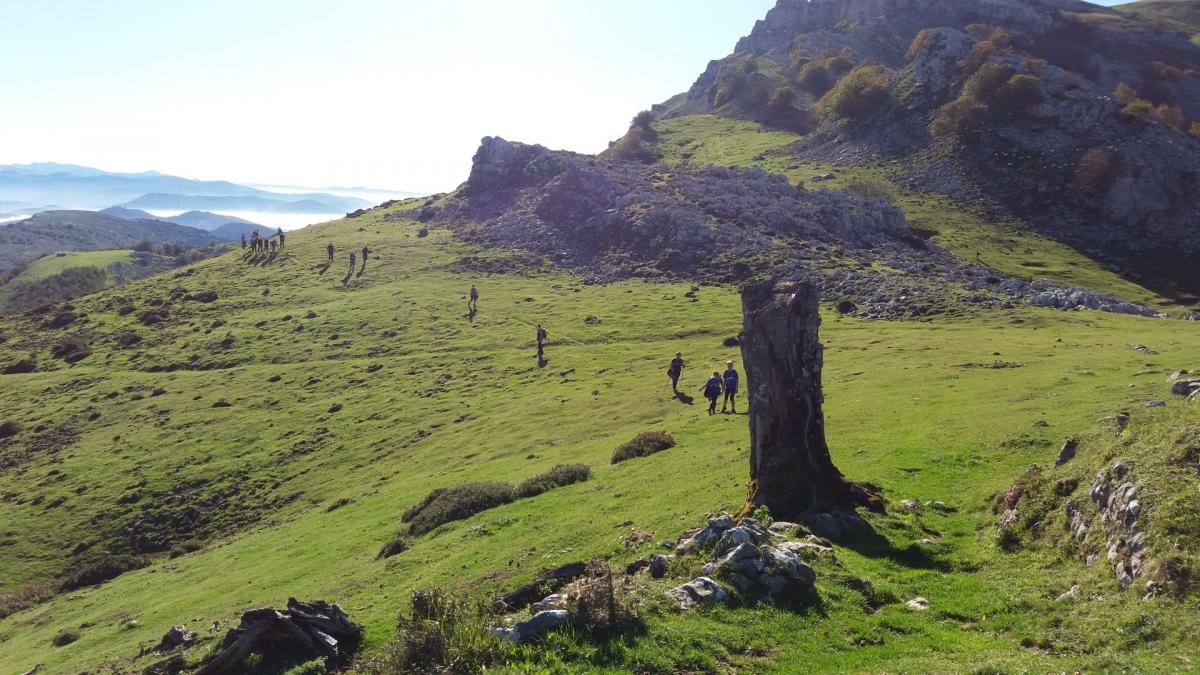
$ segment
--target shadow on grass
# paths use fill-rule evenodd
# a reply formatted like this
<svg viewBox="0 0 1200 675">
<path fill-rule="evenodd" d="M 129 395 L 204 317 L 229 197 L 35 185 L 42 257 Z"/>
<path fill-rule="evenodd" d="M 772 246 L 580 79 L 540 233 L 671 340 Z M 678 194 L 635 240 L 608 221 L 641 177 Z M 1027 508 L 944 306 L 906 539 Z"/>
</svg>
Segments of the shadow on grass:
<svg viewBox="0 0 1200 675">
<path fill-rule="evenodd" d="M 885 536 L 881 534 L 864 520 L 863 527 L 839 537 L 828 537 L 836 543 L 868 558 L 888 560 L 898 565 L 914 569 L 931 570 L 942 572 L 952 571 L 953 566 L 947 562 L 936 558 L 918 544 L 912 543 L 902 548 L 897 547 Z"/>
<path fill-rule="evenodd" d="M 682 392 L 677 391 L 675 394 L 675 398 L 679 400 L 682 403 L 688 405 L 694 405 L 694 398 Z"/>
</svg>

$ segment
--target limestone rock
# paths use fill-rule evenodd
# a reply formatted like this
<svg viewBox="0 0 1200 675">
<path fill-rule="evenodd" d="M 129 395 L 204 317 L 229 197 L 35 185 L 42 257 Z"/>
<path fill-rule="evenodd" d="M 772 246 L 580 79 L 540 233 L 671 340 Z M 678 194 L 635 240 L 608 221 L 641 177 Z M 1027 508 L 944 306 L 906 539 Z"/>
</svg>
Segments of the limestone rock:
<svg viewBox="0 0 1200 675">
<path fill-rule="evenodd" d="M 704 605 L 720 602 L 727 602 L 729 593 L 719 584 L 710 578 L 706 577 L 698 577 L 692 581 L 670 590 L 668 594 L 678 602 L 681 609 L 688 610 Z"/>
</svg>

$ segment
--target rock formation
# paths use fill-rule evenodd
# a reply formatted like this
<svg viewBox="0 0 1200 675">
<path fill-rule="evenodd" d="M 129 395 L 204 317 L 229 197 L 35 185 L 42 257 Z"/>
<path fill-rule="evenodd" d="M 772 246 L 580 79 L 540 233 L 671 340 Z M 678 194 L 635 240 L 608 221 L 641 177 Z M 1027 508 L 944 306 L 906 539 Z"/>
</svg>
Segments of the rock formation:
<svg viewBox="0 0 1200 675">
<path fill-rule="evenodd" d="M 222 646 L 223 651 L 201 668 L 196 675 L 221 675 L 240 671 L 241 663 L 252 654 L 260 654 L 269 662 L 298 662 L 324 657 L 335 663 L 351 655 L 362 638 L 363 628 L 352 621 L 338 605 L 319 601 L 304 603 L 289 598 L 286 611 L 267 608 L 249 610 L 243 614 L 239 627 L 228 632 Z"/>
</svg>

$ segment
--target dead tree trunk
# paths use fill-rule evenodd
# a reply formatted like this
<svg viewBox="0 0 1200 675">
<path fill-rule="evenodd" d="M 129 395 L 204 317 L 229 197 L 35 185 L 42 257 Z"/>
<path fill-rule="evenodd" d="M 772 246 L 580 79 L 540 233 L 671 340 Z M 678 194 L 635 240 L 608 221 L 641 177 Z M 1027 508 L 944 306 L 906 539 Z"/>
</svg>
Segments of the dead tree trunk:
<svg viewBox="0 0 1200 675">
<path fill-rule="evenodd" d="M 850 508 L 862 502 L 862 491 L 846 480 L 832 462 L 825 437 L 821 377 L 823 348 L 817 335 L 820 323 L 818 290 L 808 282 L 779 285 L 772 281 L 748 285 L 742 293 L 744 324 L 740 342 L 746 376 L 746 389 L 749 401 L 751 444 L 751 482 L 749 507 L 767 506 L 774 518 L 797 519 L 808 511 Z"/>
</svg>

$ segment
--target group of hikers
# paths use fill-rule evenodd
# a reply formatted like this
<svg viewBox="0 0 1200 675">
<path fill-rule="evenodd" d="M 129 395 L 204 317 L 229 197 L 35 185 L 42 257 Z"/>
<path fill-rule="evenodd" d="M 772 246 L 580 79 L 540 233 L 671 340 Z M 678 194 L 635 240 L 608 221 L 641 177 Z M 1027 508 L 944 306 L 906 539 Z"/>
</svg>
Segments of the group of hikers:
<svg viewBox="0 0 1200 675">
<path fill-rule="evenodd" d="M 343 285 L 346 285 L 351 277 L 355 274 L 355 269 L 358 264 L 358 253 L 353 250 L 349 252 L 349 265 L 347 274 L 342 281 Z M 372 251 L 368 246 L 364 245 L 361 250 L 361 267 L 356 274 L 360 277 L 365 273 L 369 255 Z M 326 247 L 327 257 L 326 267 L 331 266 L 334 260 L 336 249 L 333 243 L 329 242 Z"/>
<path fill-rule="evenodd" d="M 724 396 L 721 411 L 722 415 L 728 412 L 736 413 L 736 396 L 739 386 L 740 375 L 734 367 L 734 362 L 731 360 L 726 363 L 726 370 L 722 373 L 715 370 L 700 389 L 709 402 L 708 413 L 711 416 L 716 414 L 716 406 L 719 399 Z M 678 383 L 683 371 L 685 364 L 681 353 L 676 353 L 669 366 L 667 373 L 672 385 L 673 393 L 679 396 Z"/>
<path fill-rule="evenodd" d="M 717 414 L 716 409 L 717 401 L 724 397 L 721 409 L 721 414 L 736 413 L 736 397 L 739 387 L 740 375 L 734 366 L 734 361 L 728 360 L 724 372 L 713 371 L 712 376 L 708 378 L 701 390 L 709 402 L 708 411 L 709 416 Z M 671 361 L 667 371 L 672 387 L 673 392 L 677 397 L 681 396 L 678 385 L 686 364 L 681 353 L 677 352 Z M 535 328 L 535 336 L 539 363 L 543 363 L 545 343 L 548 338 L 548 331 L 539 323 Z M 473 318 L 478 309 L 479 291 L 473 284 L 468 293 L 468 315 Z M 330 257 L 332 261 L 332 243 Z"/>
<path fill-rule="evenodd" d="M 277 250 L 282 250 L 285 245 L 285 234 L 281 227 L 277 229 L 277 233 L 273 236 L 264 237 L 256 227 L 252 232 L 248 243 L 244 232 L 241 236 L 241 246 L 243 250 L 249 247 L 253 253 L 268 253 L 275 254 Z"/>
</svg>

